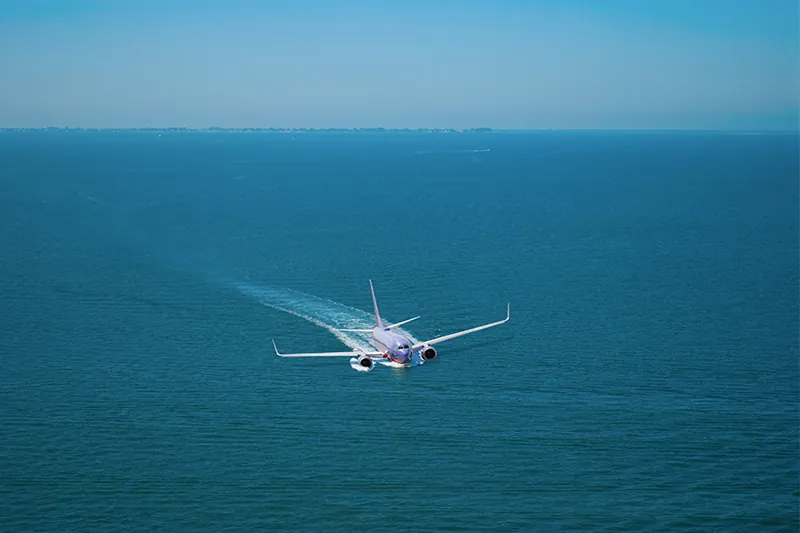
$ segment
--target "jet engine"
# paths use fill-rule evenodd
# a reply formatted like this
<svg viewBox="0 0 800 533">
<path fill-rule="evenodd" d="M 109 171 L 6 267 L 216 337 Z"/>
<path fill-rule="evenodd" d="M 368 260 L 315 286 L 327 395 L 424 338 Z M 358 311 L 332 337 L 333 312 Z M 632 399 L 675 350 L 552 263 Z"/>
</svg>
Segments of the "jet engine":
<svg viewBox="0 0 800 533">
<path fill-rule="evenodd" d="M 429 345 L 426 345 L 421 349 L 420 354 L 421 358 L 425 361 L 429 361 L 437 357 L 437 353 L 436 349 Z"/>
<path fill-rule="evenodd" d="M 351 367 L 358 371 L 365 372 L 371 371 L 374 367 L 374 362 L 371 358 L 366 355 L 361 354 L 358 358 L 351 358 L 350 361 Z"/>
</svg>

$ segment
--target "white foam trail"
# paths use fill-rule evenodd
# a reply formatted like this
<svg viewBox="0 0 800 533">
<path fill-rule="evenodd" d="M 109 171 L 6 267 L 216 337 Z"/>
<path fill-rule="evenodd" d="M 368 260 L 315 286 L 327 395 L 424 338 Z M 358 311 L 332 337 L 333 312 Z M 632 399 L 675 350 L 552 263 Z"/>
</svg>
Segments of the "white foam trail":
<svg viewBox="0 0 800 533">
<path fill-rule="evenodd" d="M 292 290 L 259 285 L 243 282 L 233 282 L 231 285 L 246 295 L 256 299 L 266 306 L 297 316 L 327 330 L 348 347 L 355 351 L 374 351 L 374 347 L 367 342 L 369 335 L 352 332 L 344 332 L 340 329 L 370 329 L 374 327 L 374 317 L 365 311 L 330 300 Z M 406 336 L 415 344 L 419 341 L 404 329 L 397 328 L 396 331 Z"/>
<path fill-rule="evenodd" d="M 485 149 L 452 149 L 430 150 L 415 151 L 413 155 L 425 155 L 448 154 L 460 154 L 491 152 L 490 147 Z"/>
</svg>

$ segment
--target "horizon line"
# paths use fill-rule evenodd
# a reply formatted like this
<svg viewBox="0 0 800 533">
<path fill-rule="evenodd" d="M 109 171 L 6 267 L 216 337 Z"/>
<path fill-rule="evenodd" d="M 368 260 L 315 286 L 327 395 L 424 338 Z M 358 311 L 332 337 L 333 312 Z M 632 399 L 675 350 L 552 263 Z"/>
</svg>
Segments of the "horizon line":
<svg viewBox="0 0 800 533">
<path fill-rule="evenodd" d="M 175 133 L 186 132 L 222 133 L 227 132 L 258 133 L 307 132 L 352 133 L 431 132 L 454 133 L 531 132 L 698 132 L 739 133 L 800 133 L 800 128 L 755 129 L 751 128 L 733 129 L 662 127 L 604 128 L 494 128 L 485 126 L 457 128 L 453 127 L 298 127 L 252 126 L 235 127 L 207 126 L 192 127 L 182 126 L 105 126 L 101 127 L 81 126 L 52 126 L 0 126 L 0 131 L 112 131 L 171 132 Z"/>
</svg>

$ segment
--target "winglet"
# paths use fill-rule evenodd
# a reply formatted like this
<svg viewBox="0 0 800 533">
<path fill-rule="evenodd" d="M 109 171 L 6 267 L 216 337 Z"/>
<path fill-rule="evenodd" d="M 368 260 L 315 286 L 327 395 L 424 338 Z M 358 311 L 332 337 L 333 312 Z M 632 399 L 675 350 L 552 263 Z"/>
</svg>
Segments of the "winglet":
<svg viewBox="0 0 800 533">
<path fill-rule="evenodd" d="M 510 303 L 508 303 L 507 312 L 507 316 L 506 321 L 510 320 Z"/>
<path fill-rule="evenodd" d="M 277 348 L 277 346 L 275 342 L 273 338 L 272 341 L 275 351 L 276 355 L 281 356 Z"/>
</svg>

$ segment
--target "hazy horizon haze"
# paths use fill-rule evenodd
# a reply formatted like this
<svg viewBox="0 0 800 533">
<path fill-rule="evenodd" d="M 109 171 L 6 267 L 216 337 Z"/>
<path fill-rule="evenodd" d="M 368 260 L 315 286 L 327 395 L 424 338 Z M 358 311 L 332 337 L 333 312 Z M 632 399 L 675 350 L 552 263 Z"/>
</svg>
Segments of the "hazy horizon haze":
<svg viewBox="0 0 800 533">
<path fill-rule="evenodd" d="M 550 129 L 650 129 L 797 130 L 798 117 L 797 3 L 786 1 L 728 3 L 714 0 L 698 4 L 685 1 L 640 3 L 627 1 L 599 4 L 583 1 L 509 1 L 489 6 L 478 2 L 405 2 L 400 5 L 359 2 L 187 2 L 11 1 L 0 1 L 0 69 L 5 83 L 0 86 L 0 127 L 332 127 Z"/>
</svg>

